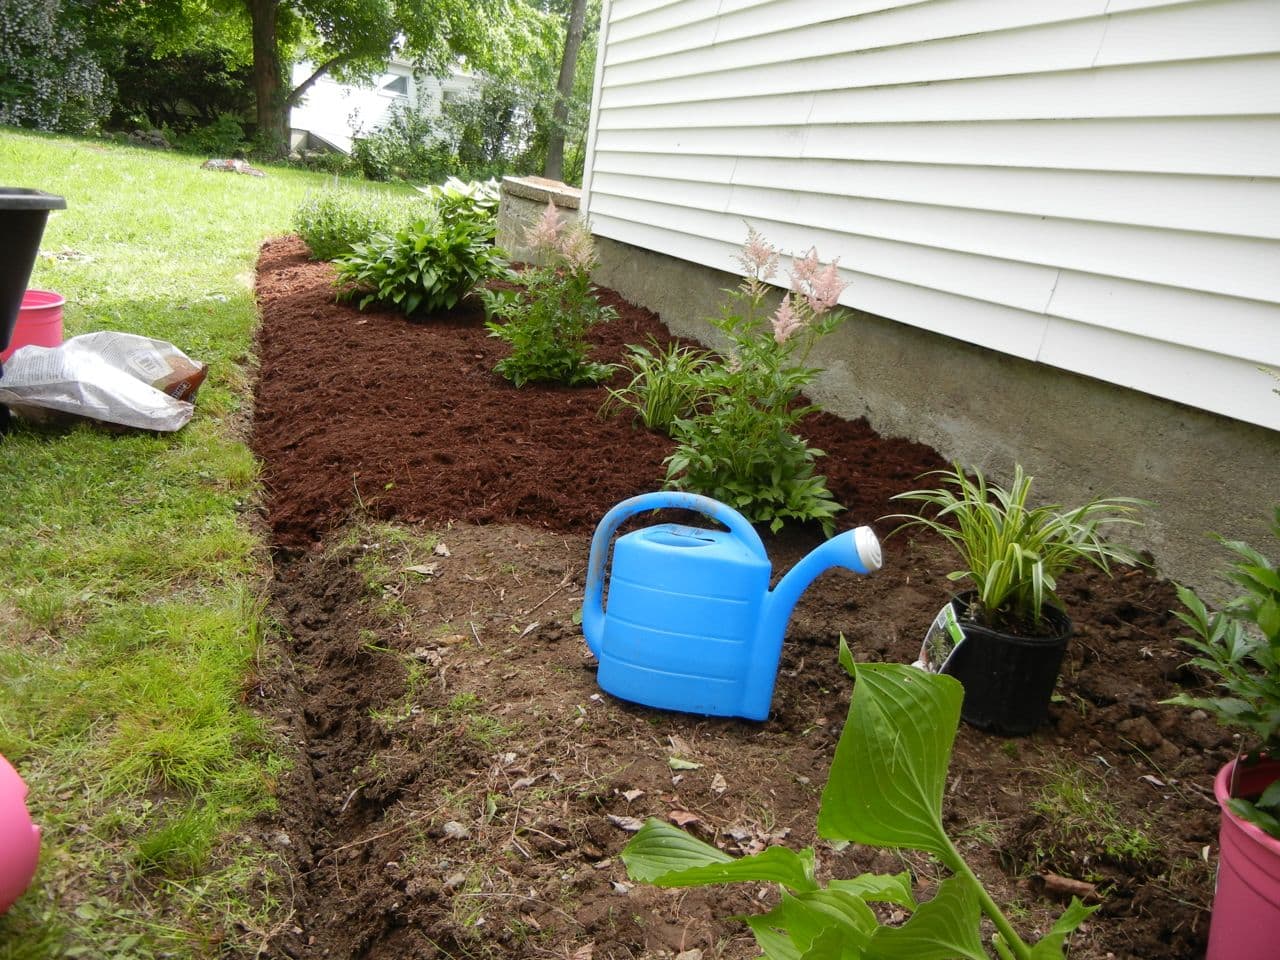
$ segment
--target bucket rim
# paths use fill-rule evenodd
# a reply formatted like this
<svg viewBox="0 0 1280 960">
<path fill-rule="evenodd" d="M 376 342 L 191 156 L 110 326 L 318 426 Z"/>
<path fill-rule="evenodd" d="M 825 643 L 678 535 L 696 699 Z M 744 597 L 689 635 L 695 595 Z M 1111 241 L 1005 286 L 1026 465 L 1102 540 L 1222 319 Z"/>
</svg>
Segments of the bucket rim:
<svg viewBox="0 0 1280 960">
<path fill-rule="evenodd" d="M 54 291 L 33 288 L 29 288 L 24 291 L 20 310 L 33 310 L 52 309 L 65 306 L 66 301 L 64 296 Z"/>
</svg>

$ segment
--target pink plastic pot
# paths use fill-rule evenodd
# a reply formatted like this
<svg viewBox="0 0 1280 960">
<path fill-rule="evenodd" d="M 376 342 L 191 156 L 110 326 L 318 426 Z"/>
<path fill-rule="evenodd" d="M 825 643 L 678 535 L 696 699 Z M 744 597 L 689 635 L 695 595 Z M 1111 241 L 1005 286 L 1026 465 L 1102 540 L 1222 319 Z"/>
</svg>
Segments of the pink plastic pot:
<svg viewBox="0 0 1280 960">
<path fill-rule="evenodd" d="M 1280 761 L 1266 760 L 1259 763 L 1237 767 L 1238 761 L 1233 761 L 1221 769 L 1215 780 L 1215 795 L 1222 812 L 1220 832 L 1220 859 L 1206 960 L 1273 960 L 1280 955 L 1280 841 L 1232 813 L 1226 805 L 1231 796 L 1256 797 L 1271 783 L 1280 778 Z"/>
<path fill-rule="evenodd" d="M 24 292 L 21 306 L 8 348 L 0 354 L 0 363 L 6 362 L 19 347 L 30 345 L 57 347 L 63 342 L 63 309 L 66 299 L 56 292 L 29 289 Z"/>
<path fill-rule="evenodd" d="M 0 914 L 4 913 L 28 887 L 35 872 L 38 860 L 40 839 L 39 828 L 33 824 L 25 804 L 27 786 L 7 760 L 0 754 Z"/>
</svg>

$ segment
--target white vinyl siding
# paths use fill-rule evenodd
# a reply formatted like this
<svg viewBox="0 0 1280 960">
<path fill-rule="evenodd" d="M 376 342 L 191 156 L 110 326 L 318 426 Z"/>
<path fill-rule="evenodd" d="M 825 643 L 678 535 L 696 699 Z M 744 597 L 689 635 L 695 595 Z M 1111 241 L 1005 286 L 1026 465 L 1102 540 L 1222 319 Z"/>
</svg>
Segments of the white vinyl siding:
<svg viewBox="0 0 1280 960">
<path fill-rule="evenodd" d="M 850 306 L 983 346 L 1280 430 L 1280 398 L 1260 366 L 1280 366 L 1280 0 L 850 0 L 615 0 L 606 6 L 584 200 L 594 231 L 599 235 L 729 271 L 749 223 L 789 253 L 816 246 L 825 259 L 839 258 Z"/>
</svg>

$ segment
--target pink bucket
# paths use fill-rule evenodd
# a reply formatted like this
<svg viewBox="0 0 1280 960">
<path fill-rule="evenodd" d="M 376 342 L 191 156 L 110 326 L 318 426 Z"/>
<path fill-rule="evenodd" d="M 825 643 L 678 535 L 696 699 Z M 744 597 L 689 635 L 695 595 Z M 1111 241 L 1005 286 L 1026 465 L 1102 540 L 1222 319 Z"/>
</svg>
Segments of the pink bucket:
<svg viewBox="0 0 1280 960">
<path fill-rule="evenodd" d="M 1233 775 L 1238 761 L 1233 761 L 1222 768 L 1215 779 L 1215 795 L 1222 812 L 1220 835 L 1220 859 L 1206 960 L 1275 960 L 1280 942 L 1280 841 L 1230 811 L 1225 803 L 1233 795 L 1256 796 L 1272 782 L 1280 778 L 1280 761 L 1267 760 L 1257 764 L 1240 767 L 1233 789 Z"/>
<path fill-rule="evenodd" d="M 60 346 L 63 338 L 63 309 L 66 299 L 54 292 L 29 289 L 24 292 L 21 307 L 8 348 L 0 356 L 0 363 L 7 361 L 15 350 L 22 346 L 33 345 L 52 347 Z"/>
</svg>

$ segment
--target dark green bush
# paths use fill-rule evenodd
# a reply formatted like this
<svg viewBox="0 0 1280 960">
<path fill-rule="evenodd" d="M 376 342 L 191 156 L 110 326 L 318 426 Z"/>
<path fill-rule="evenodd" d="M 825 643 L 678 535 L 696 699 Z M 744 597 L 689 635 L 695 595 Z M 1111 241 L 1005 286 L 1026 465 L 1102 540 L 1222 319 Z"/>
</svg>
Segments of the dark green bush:
<svg viewBox="0 0 1280 960">
<path fill-rule="evenodd" d="M 422 219 L 392 235 L 379 234 L 367 242 L 354 244 L 351 251 L 336 260 L 339 299 L 355 300 L 360 310 L 372 304 L 394 305 L 410 316 L 421 316 L 452 308 L 483 281 L 502 274 L 507 267 L 500 251 L 490 243 L 490 228 L 473 220 L 458 218 L 450 221 L 434 218 Z"/>
</svg>

